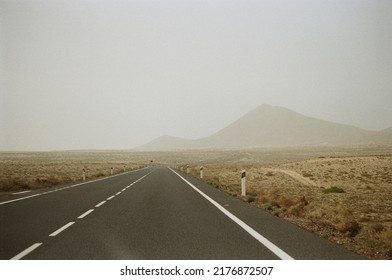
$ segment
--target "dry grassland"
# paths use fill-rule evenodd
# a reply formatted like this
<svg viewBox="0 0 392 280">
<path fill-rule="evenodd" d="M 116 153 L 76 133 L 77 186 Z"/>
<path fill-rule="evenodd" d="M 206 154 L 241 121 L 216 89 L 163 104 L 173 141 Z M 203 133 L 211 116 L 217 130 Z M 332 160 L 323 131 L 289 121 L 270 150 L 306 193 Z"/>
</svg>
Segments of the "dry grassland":
<svg viewBox="0 0 392 280">
<path fill-rule="evenodd" d="M 0 153 L 0 192 L 31 190 L 82 181 L 83 168 L 87 180 L 110 175 L 112 167 L 114 174 L 139 168 L 148 164 L 148 160 L 142 156 L 134 155 L 130 156 L 129 153 L 125 153 L 120 151 L 93 151 L 89 152 L 52 152 L 30 153 Z"/>
<path fill-rule="evenodd" d="M 169 165 L 185 170 L 189 164 L 191 174 L 199 178 L 199 166 L 204 165 L 204 181 L 238 198 L 269 211 L 273 214 L 290 221 L 372 259 L 392 259 L 392 147 L 360 148 L 318 148 L 284 149 L 269 149 L 225 151 L 132 152 L 128 151 L 52 152 L 44 153 L 0 153 L 0 193 L 6 194 L 10 192 L 34 189 L 81 181 L 84 167 L 87 179 L 110 175 L 111 167 L 116 174 L 152 164 Z M 247 197 L 240 197 L 240 172 L 243 168 L 247 170 Z"/>
<path fill-rule="evenodd" d="M 392 157 L 391 153 L 375 155 L 367 155 L 366 151 L 361 153 L 355 150 L 349 152 L 345 149 L 344 156 L 318 156 L 314 158 L 290 161 L 285 159 L 280 163 L 263 162 L 263 160 L 255 161 L 245 156 L 234 162 L 216 163 L 204 164 L 204 180 L 214 186 L 227 192 L 231 195 L 265 209 L 277 216 L 284 218 L 320 235 L 336 242 L 371 259 L 392 259 Z M 244 167 L 247 172 L 247 197 L 241 197 L 240 182 L 240 172 Z M 199 176 L 199 167 L 191 165 L 191 173 L 195 176 Z M 355 157 L 356 153 L 363 154 Z M 185 165 L 181 167 L 185 170 Z"/>
</svg>

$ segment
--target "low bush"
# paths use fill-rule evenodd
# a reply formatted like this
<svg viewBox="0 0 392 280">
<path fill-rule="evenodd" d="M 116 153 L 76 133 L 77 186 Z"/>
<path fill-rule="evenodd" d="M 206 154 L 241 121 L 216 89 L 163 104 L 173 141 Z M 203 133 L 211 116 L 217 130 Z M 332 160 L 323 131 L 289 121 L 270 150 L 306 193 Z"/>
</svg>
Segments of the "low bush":
<svg viewBox="0 0 392 280">
<path fill-rule="evenodd" d="M 344 193 L 346 192 L 342 189 L 337 187 L 332 187 L 330 188 L 324 189 L 323 192 L 324 194 L 333 193 Z"/>
<path fill-rule="evenodd" d="M 248 195 L 246 196 L 246 200 L 249 204 L 250 203 L 252 202 L 255 201 L 256 197 L 252 195 Z"/>
</svg>

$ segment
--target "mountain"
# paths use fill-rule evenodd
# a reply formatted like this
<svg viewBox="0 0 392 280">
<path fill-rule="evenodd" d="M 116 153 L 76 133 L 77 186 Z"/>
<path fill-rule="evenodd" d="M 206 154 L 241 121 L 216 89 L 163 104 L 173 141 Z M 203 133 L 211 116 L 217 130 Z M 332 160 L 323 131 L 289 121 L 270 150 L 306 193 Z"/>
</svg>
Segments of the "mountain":
<svg viewBox="0 0 392 280">
<path fill-rule="evenodd" d="M 159 151 L 164 150 L 191 149 L 193 145 L 193 142 L 197 141 L 195 140 L 190 140 L 182 138 L 165 135 L 163 135 L 136 149 L 141 150 L 148 150 L 146 151 L 152 150 Z"/>
<path fill-rule="evenodd" d="M 297 146 L 340 145 L 383 144 L 392 144 L 392 128 L 381 131 L 369 131 L 352 126 L 335 123 L 306 116 L 285 108 L 281 107 L 266 105 L 261 105 L 226 127 L 208 137 L 195 140 L 190 140 L 168 136 L 162 136 L 139 148 L 142 150 L 167 150 L 184 149 L 243 148 Z"/>
<path fill-rule="evenodd" d="M 377 141 L 375 142 L 382 144 L 391 144 L 392 134 L 392 126 L 391 128 L 385 129 L 379 132 L 377 136 Z"/>
<path fill-rule="evenodd" d="M 311 145 L 329 145 L 356 144 L 367 143 L 371 139 L 373 132 L 346 125 L 334 123 L 305 116 L 285 108 L 266 105 L 263 105 L 258 107 L 230 125 L 209 137 L 203 139 L 204 144 L 209 147 L 233 147 L 286 146 Z"/>
</svg>

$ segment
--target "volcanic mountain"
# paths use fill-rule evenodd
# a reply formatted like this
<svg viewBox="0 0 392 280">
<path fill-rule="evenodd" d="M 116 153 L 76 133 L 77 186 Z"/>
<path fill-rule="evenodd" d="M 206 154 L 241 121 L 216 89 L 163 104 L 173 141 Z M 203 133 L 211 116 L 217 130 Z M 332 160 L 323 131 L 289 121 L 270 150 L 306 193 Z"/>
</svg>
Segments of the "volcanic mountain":
<svg viewBox="0 0 392 280">
<path fill-rule="evenodd" d="M 141 150 L 211 149 L 232 149 L 241 148 L 274 147 L 315 146 L 323 146 L 381 144 L 392 144 L 392 128 L 387 129 L 380 131 L 370 131 L 348 125 L 340 124 L 306 116 L 285 108 L 281 107 L 266 105 L 261 105 L 226 127 L 208 137 L 194 140 L 191 140 L 168 136 L 162 136 L 139 148 Z"/>
</svg>

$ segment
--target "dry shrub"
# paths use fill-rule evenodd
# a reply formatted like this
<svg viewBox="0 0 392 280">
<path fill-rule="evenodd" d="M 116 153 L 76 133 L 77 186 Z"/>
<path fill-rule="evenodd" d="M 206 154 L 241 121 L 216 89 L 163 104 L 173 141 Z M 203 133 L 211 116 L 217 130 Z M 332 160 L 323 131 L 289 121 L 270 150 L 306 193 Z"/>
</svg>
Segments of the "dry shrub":
<svg viewBox="0 0 392 280">
<path fill-rule="evenodd" d="M 349 208 L 339 205 L 334 208 L 330 209 L 325 209 L 321 206 L 318 207 L 314 205 L 307 215 L 308 219 L 315 223 L 322 224 L 329 226 L 340 232 L 352 237 L 359 233 L 360 227 L 358 223 L 354 218 L 352 211 Z"/>
<path fill-rule="evenodd" d="M 313 177 L 313 174 L 305 172 L 304 173 L 303 171 L 302 176 L 308 178 Z"/>
<path fill-rule="evenodd" d="M 336 216 L 335 218 L 331 220 L 331 224 L 335 229 L 352 237 L 359 233 L 360 227 L 357 221 L 356 221 L 352 218 L 350 218 L 342 216 Z"/>
<path fill-rule="evenodd" d="M 269 205 L 270 210 L 274 209 L 275 211 L 280 209 L 290 215 L 298 216 L 302 216 L 305 210 L 305 206 L 309 204 L 305 197 L 297 198 L 284 195 L 280 193 L 276 189 L 265 192 L 260 192 L 258 197 L 258 201 L 263 205 Z"/>
<path fill-rule="evenodd" d="M 367 244 L 369 248 L 373 248 L 377 252 L 373 252 L 374 255 L 379 255 L 380 253 L 390 259 L 392 259 L 392 226 L 387 227 L 379 224 L 371 224 L 373 225 L 368 225 L 363 228 L 356 238 Z"/>
<path fill-rule="evenodd" d="M 220 186 L 219 177 L 215 176 L 213 176 L 211 177 L 205 178 L 205 180 L 208 184 L 212 185 L 217 188 Z"/>
<path fill-rule="evenodd" d="M 334 186 L 335 187 L 326 188 L 328 189 L 323 189 L 323 193 L 325 194 L 334 193 L 347 193 L 344 190 L 338 187 Z"/>
<path fill-rule="evenodd" d="M 268 203 L 272 206 L 275 207 L 279 207 L 278 201 L 279 195 L 278 191 L 274 189 L 267 192 L 261 192 L 260 198 L 260 202 L 264 203 Z"/>
<path fill-rule="evenodd" d="M 249 203 L 254 202 L 256 200 L 256 196 L 252 194 L 248 194 L 246 197 L 246 201 Z"/>
<path fill-rule="evenodd" d="M 295 203 L 289 207 L 287 213 L 293 216 L 301 217 L 305 215 L 306 211 L 305 206 L 309 205 L 308 204 L 308 202 L 305 197 L 302 197 L 295 202 L 297 203 Z"/>
<path fill-rule="evenodd" d="M 288 208 L 292 206 L 297 203 L 293 200 L 294 199 L 285 196 L 282 196 L 278 197 L 278 205 L 282 208 Z"/>
<path fill-rule="evenodd" d="M 31 186 L 29 182 L 20 178 L 4 178 L 1 182 L 1 191 L 10 192 L 14 191 L 27 190 L 31 189 Z"/>
<path fill-rule="evenodd" d="M 385 229 L 384 225 L 380 224 L 381 223 L 378 223 L 371 225 L 371 230 L 375 232 L 376 233 L 380 233 Z"/>
</svg>

